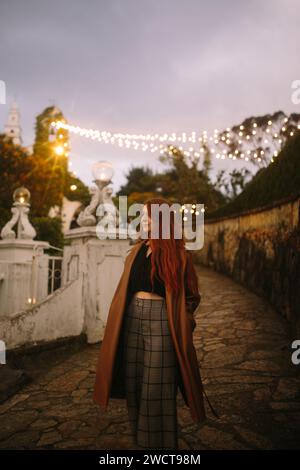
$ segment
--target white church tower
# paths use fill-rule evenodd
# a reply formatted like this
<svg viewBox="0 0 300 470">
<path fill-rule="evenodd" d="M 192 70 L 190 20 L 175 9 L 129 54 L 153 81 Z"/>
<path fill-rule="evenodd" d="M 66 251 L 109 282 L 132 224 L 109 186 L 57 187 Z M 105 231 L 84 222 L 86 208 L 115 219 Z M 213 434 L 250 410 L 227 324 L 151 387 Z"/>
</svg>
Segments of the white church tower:
<svg viewBox="0 0 300 470">
<path fill-rule="evenodd" d="M 20 114 L 18 106 L 16 102 L 14 101 L 9 112 L 8 119 L 6 124 L 4 128 L 4 134 L 13 138 L 13 143 L 16 145 L 22 145 L 21 125 L 20 124 Z"/>
</svg>

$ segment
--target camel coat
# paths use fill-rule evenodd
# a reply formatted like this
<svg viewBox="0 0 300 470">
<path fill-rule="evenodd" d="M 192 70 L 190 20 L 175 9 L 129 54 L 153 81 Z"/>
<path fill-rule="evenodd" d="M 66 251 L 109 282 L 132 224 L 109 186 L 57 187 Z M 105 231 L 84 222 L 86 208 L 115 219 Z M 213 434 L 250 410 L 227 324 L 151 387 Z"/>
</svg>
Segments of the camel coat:
<svg viewBox="0 0 300 470">
<path fill-rule="evenodd" d="M 181 278 L 181 288 L 176 301 L 171 292 L 166 287 L 166 305 L 169 325 L 175 348 L 180 372 L 179 386 L 185 403 L 189 408 L 193 421 L 199 423 L 206 420 L 203 395 L 203 388 L 195 349 L 193 343 L 193 331 L 196 324 L 193 314 L 201 299 L 200 293 L 192 295 L 187 289 L 185 274 L 187 263 L 192 263 L 191 253 L 184 249 L 180 254 L 182 263 Z M 123 352 L 123 341 L 122 330 L 124 314 L 128 304 L 127 290 L 130 272 L 134 259 L 145 240 L 140 239 L 130 249 L 125 260 L 124 269 L 112 299 L 109 311 L 103 340 L 101 344 L 96 371 L 96 377 L 94 386 L 93 399 L 99 406 L 106 410 L 110 398 L 126 398 L 125 391 L 124 370 L 122 366 Z"/>
</svg>

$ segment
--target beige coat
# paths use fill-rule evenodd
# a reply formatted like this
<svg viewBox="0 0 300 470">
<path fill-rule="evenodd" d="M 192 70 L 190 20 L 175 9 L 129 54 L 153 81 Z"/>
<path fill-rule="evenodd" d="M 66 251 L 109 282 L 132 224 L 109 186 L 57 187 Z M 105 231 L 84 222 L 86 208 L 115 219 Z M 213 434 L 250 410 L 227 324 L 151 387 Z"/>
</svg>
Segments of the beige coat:
<svg viewBox="0 0 300 470">
<path fill-rule="evenodd" d="M 181 253 L 182 266 L 181 275 L 181 288 L 176 302 L 171 292 L 166 288 L 166 304 L 170 330 L 176 351 L 180 372 L 179 387 L 185 402 L 189 408 L 193 421 L 197 423 L 203 422 L 206 418 L 204 406 L 203 388 L 196 353 L 193 343 L 193 331 L 196 325 L 193 314 L 201 299 L 200 293 L 192 295 L 187 289 L 185 278 L 186 263 L 192 263 L 191 253 L 184 249 Z M 109 310 L 106 327 L 101 345 L 97 364 L 93 398 L 96 403 L 106 410 L 110 398 L 126 398 L 122 361 L 123 357 L 122 350 L 122 323 L 127 305 L 127 289 L 129 281 L 130 270 L 138 251 L 146 240 L 140 240 L 132 246 L 125 260 L 124 269 L 114 294 Z"/>
</svg>

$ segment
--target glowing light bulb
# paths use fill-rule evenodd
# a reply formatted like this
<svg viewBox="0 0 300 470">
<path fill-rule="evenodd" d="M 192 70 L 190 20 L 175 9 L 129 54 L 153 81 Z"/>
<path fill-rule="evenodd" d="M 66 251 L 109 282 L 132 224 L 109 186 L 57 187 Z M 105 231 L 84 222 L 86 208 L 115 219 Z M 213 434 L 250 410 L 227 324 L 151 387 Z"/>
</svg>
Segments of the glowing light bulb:
<svg viewBox="0 0 300 470">
<path fill-rule="evenodd" d="M 60 156 L 64 154 L 64 150 L 63 146 L 58 146 L 56 147 L 55 148 L 55 153 Z"/>
</svg>

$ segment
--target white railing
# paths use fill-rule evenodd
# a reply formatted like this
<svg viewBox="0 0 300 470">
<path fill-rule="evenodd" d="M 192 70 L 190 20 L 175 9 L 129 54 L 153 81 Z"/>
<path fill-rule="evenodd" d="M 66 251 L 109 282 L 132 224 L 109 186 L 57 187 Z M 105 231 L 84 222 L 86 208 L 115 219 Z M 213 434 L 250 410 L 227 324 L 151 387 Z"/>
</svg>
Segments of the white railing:
<svg viewBox="0 0 300 470">
<path fill-rule="evenodd" d="M 52 256 L 42 253 L 38 250 L 34 251 L 32 261 L 22 261 L 22 262 L 3 260 L 0 261 L 0 316 L 4 316 L 12 314 L 32 306 L 43 300 L 61 286 L 62 273 L 61 275 L 63 257 L 59 256 Z M 50 246 L 49 248 L 55 249 L 59 251 L 64 251 L 58 248 Z"/>
<path fill-rule="evenodd" d="M 62 273 L 62 263 L 63 257 L 55 256 L 49 256 L 48 259 L 49 262 L 48 266 L 48 294 L 52 293 L 57 289 L 61 287 Z"/>
<path fill-rule="evenodd" d="M 48 259 L 48 295 L 53 293 L 56 289 L 60 288 L 62 284 L 62 263 L 63 257 L 61 256 L 55 256 L 47 255 Z M 53 249 L 62 253 L 63 253 L 63 249 L 58 248 L 51 245 L 49 245 L 49 248 Z"/>
</svg>

